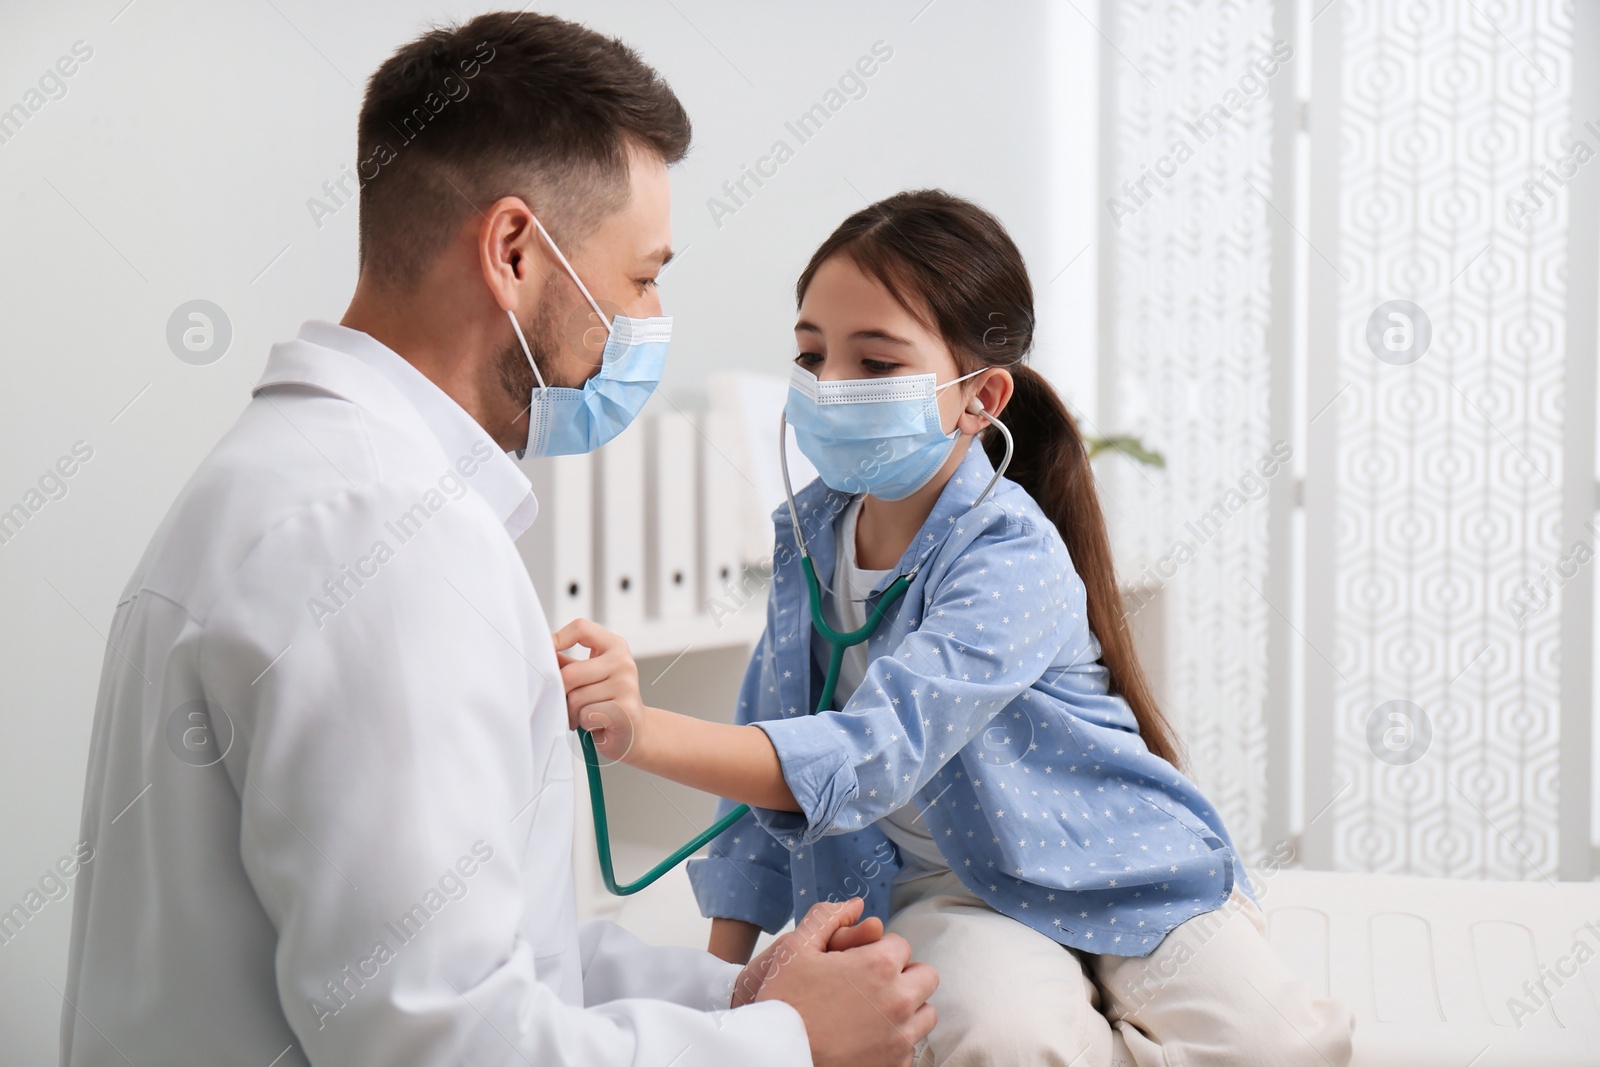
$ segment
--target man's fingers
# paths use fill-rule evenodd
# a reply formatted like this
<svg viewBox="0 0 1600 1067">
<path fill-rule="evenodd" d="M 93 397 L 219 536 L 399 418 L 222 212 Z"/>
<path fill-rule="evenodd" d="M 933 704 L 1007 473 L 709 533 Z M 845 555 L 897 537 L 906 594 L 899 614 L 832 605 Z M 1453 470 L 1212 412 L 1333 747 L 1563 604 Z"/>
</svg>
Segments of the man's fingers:
<svg viewBox="0 0 1600 1067">
<path fill-rule="evenodd" d="M 904 937 L 893 933 L 886 933 L 875 942 L 863 947 L 860 951 L 882 953 L 888 957 L 896 973 L 906 968 L 911 956 L 911 947 Z"/>
<path fill-rule="evenodd" d="M 924 1002 L 913 1015 L 907 1027 L 902 1031 L 909 1040 L 914 1043 L 919 1042 L 929 1034 L 937 1023 L 937 1012 L 933 1005 Z"/>
<path fill-rule="evenodd" d="M 807 912 L 801 924 L 794 932 L 806 946 L 823 952 L 839 928 L 852 925 L 860 916 L 864 908 L 864 901 L 857 896 L 842 902 L 824 902 L 813 905 Z"/>
<path fill-rule="evenodd" d="M 912 962 L 905 967 L 902 973 L 903 979 L 909 981 L 913 992 L 921 999 L 925 1001 L 935 992 L 939 984 L 939 978 L 936 968 L 925 962 Z"/>
<path fill-rule="evenodd" d="M 839 928 L 831 938 L 826 946 L 826 950 L 832 952 L 843 951 L 872 943 L 881 937 L 882 931 L 881 922 L 869 918 L 853 926 Z"/>
<path fill-rule="evenodd" d="M 872 943 L 880 939 L 884 931 L 883 923 L 876 915 L 861 920 L 854 925 L 840 927 L 833 935 L 826 947 L 828 951 L 841 951 Z"/>
</svg>

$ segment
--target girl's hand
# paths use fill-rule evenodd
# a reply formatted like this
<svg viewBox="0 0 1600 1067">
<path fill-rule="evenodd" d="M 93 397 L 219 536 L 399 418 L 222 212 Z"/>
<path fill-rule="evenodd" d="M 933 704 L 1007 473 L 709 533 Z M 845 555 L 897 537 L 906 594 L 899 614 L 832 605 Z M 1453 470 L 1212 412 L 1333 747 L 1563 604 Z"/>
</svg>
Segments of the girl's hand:
<svg viewBox="0 0 1600 1067">
<path fill-rule="evenodd" d="M 626 642 L 621 637 L 591 621 L 582 618 L 568 623 L 553 635 L 568 705 L 569 727 L 588 730 L 599 754 L 609 760 L 631 762 L 630 756 L 637 757 L 645 713 L 639 687 L 637 667 Z M 590 650 L 589 659 L 574 659 L 564 652 L 578 644 Z"/>
<path fill-rule="evenodd" d="M 579 619 L 567 624 L 553 635 L 567 700 L 569 727 L 588 730 L 598 755 L 718 796 L 780 811 L 797 812 L 801 809 L 785 779 L 778 755 L 766 733 L 757 726 L 717 723 L 642 704 L 637 668 L 625 640 L 590 621 Z M 590 658 L 579 660 L 564 653 L 577 644 L 590 650 Z"/>
</svg>

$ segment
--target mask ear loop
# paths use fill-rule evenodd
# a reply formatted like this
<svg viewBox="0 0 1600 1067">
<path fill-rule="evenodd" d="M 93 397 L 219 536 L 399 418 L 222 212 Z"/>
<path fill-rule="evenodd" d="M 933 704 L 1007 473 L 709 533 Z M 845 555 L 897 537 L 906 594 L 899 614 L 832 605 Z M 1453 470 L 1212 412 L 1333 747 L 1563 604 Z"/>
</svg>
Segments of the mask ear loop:
<svg viewBox="0 0 1600 1067">
<path fill-rule="evenodd" d="M 541 390 L 549 388 L 543 378 L 519 323 L 512 309 L 507 309 L 506 313 L 511 322 L 518 340 L 535 375 Z"/>
<path fill-rule="evenodd" d="M 556 257 L 572 278 L 585 298 L 609 333 L 611 329 L 609 321 L 584 284 L 537 217 L 530 212 L 530 217 Z"/>
<path fill-rule="evenodd" d="M 980 367 L 979 369 L 936 386 L 934 390 L 935 395 L 941 391 L 969 379 L 990 369 L 989 367 Z"/>
<path fill-rule="evenodd" d="M 553 239 L 537 217 L 530 212 L 530 216 L 536 227 L 553 253 L 575 283 L 606 329 L 611 333 L 611 326 L 602 310 Z M 506 313 L 512 324 L 518 340 L 542 390 L 548 387 L 534 358 L 523 331 L 512 309 L 506 309 Z"/>
</svg>

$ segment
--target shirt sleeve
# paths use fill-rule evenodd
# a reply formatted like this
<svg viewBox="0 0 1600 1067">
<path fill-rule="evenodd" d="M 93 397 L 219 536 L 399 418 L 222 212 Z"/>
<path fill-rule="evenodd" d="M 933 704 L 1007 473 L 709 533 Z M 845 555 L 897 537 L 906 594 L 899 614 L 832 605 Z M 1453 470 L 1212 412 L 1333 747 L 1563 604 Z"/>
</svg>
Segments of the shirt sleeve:
<svg viewBox="0 0 1600 1067">
<path fill-rule="evenodd" d="M 771 738 L 787 782 L 802 810 L 797 813 L 755 808 L 756 819 L 773 834 L 798 848 L 826 835 L 856 831 L 908 803 L 955 754 L 981 737 L 978 760 L 1016 763 L 1032 731 L 1012 727 L 1011 717 L 1026 716 L 1026 695 L 1069 641 L 1087 643 L 1086 595 L 1057 531 L 1006 518 L 995 508 L 983 529 L 965 538 L 954 535 L 932 560 L 920 614 L 909 604 L 899 609 L 887 652 L 872 660 L 864 679 L 842 710 L 756 722 Z"/>
<path fill-rule="evenodd" d="M 311 1065 L 438 1067 L 449 1064 L 581 1063 L 609 1067 L 662 1063 L 684 1050 L 676 1064 L 809 1063 L 804 1024 L 788 1005 L 756 1015 L 698 1010 L 725 1000 L 726 967 L 641 945 L 600 928 L 579 932 L 571 922 L 527 920 L 572 910 L 567 849 L 528 847 L 531 819 L 571 820 L 570 754 L 564 729 L 536 728 L 548 685 L 560 685 L 544 621 L 517 590 L 516 551 L 488 515 L 468 512 L 474 500 L 448 501 L 401 537 L 390 524 L 417 501 L 397 489 L 350 495 L 317 505 L 265 536 L 208 617 L 197 654 L 202 678 L 238 731 L 228 769 L 240 799 L 239 859 L 275 931 L 275 993 Z M 676 969 L 679 978 L 660 985 L 677 1003 L 651 996 L 646 982 Z M 556 988 L 563 974 L 596 1003 L 576 1003 Z"/>
<path fill-rule="evenodd" d="M 772 837 L 750 811 L 709 844 L 706 858 L 688 861 L 687 873 L 703 916 L 729 918 L 752 923 L 774 934 L 793 918 L 793 888 L 789 850 Z M 775 687 L 770 597 L 768 626 L 745 672 L 734 721 L 742 726 L 776 711 L 764 697 Z M 734 808 L 734 802 L 721 798 L 716 813 L 719 819 Z"/>
<path fill-rule="evenodd" d="M 646 943 L 613 921 L 593 918 L 580 925 L 580 946 L 584 980 L 584 1004 L 592 1006 L 630 998 L 650 998 L 708 1012 L 728 1010 L 737 978 L 743 969 L 739 964 L 728 963 L 702 950 L 677 946 L 655 946 Z"/>
</svg>

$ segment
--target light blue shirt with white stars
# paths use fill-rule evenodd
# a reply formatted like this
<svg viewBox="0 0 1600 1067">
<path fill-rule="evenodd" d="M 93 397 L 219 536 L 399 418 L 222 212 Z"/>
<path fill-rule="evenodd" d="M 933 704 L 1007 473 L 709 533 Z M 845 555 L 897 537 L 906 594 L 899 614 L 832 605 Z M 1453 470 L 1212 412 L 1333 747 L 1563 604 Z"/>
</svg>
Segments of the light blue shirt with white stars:
<svg viewBox="0 0 1600 1067">
<path fill-rule="evenodd" d="M 818 901 L 865 897 L 865 914 L 888 920 L 889 888 L 901 866 L 895 847 L 874 824 L 889 811 L 915 803 L 945 858 L 962 883 L 990 906 L 1063 944 L 1096 954 L 1147 956 L 1175 926 L 1226 902 L 1240 873 L 1236 851 L 1220 816 L 1193 782 L 1145 746 L 1126 700 L 1108 691 L 1109 674 L 1087 621 L 1085 588 L 1055 527 L 1024 489 L 1005 478 L 979 507 L 971 504 L 994 472 L 981 447 L 970 449 L 893 573 L 913 575 L 910 586 L 870 640 L 868 674 L 843 708 L 811 714 L 822 685 L 828 648 L 814 632 L 788 508 L 775 512 L 777 538 L 765 633 L 743 679 L 736 719 L 767 732 L 801 812 L 754 808 L 687 867 L 703 915 L 747 920 L 772 933 Z M 797 506 L 817 573 L 834 574 L 834 525 L 851 498 L 816 481 L 797 495 Z"/>
</svg>

